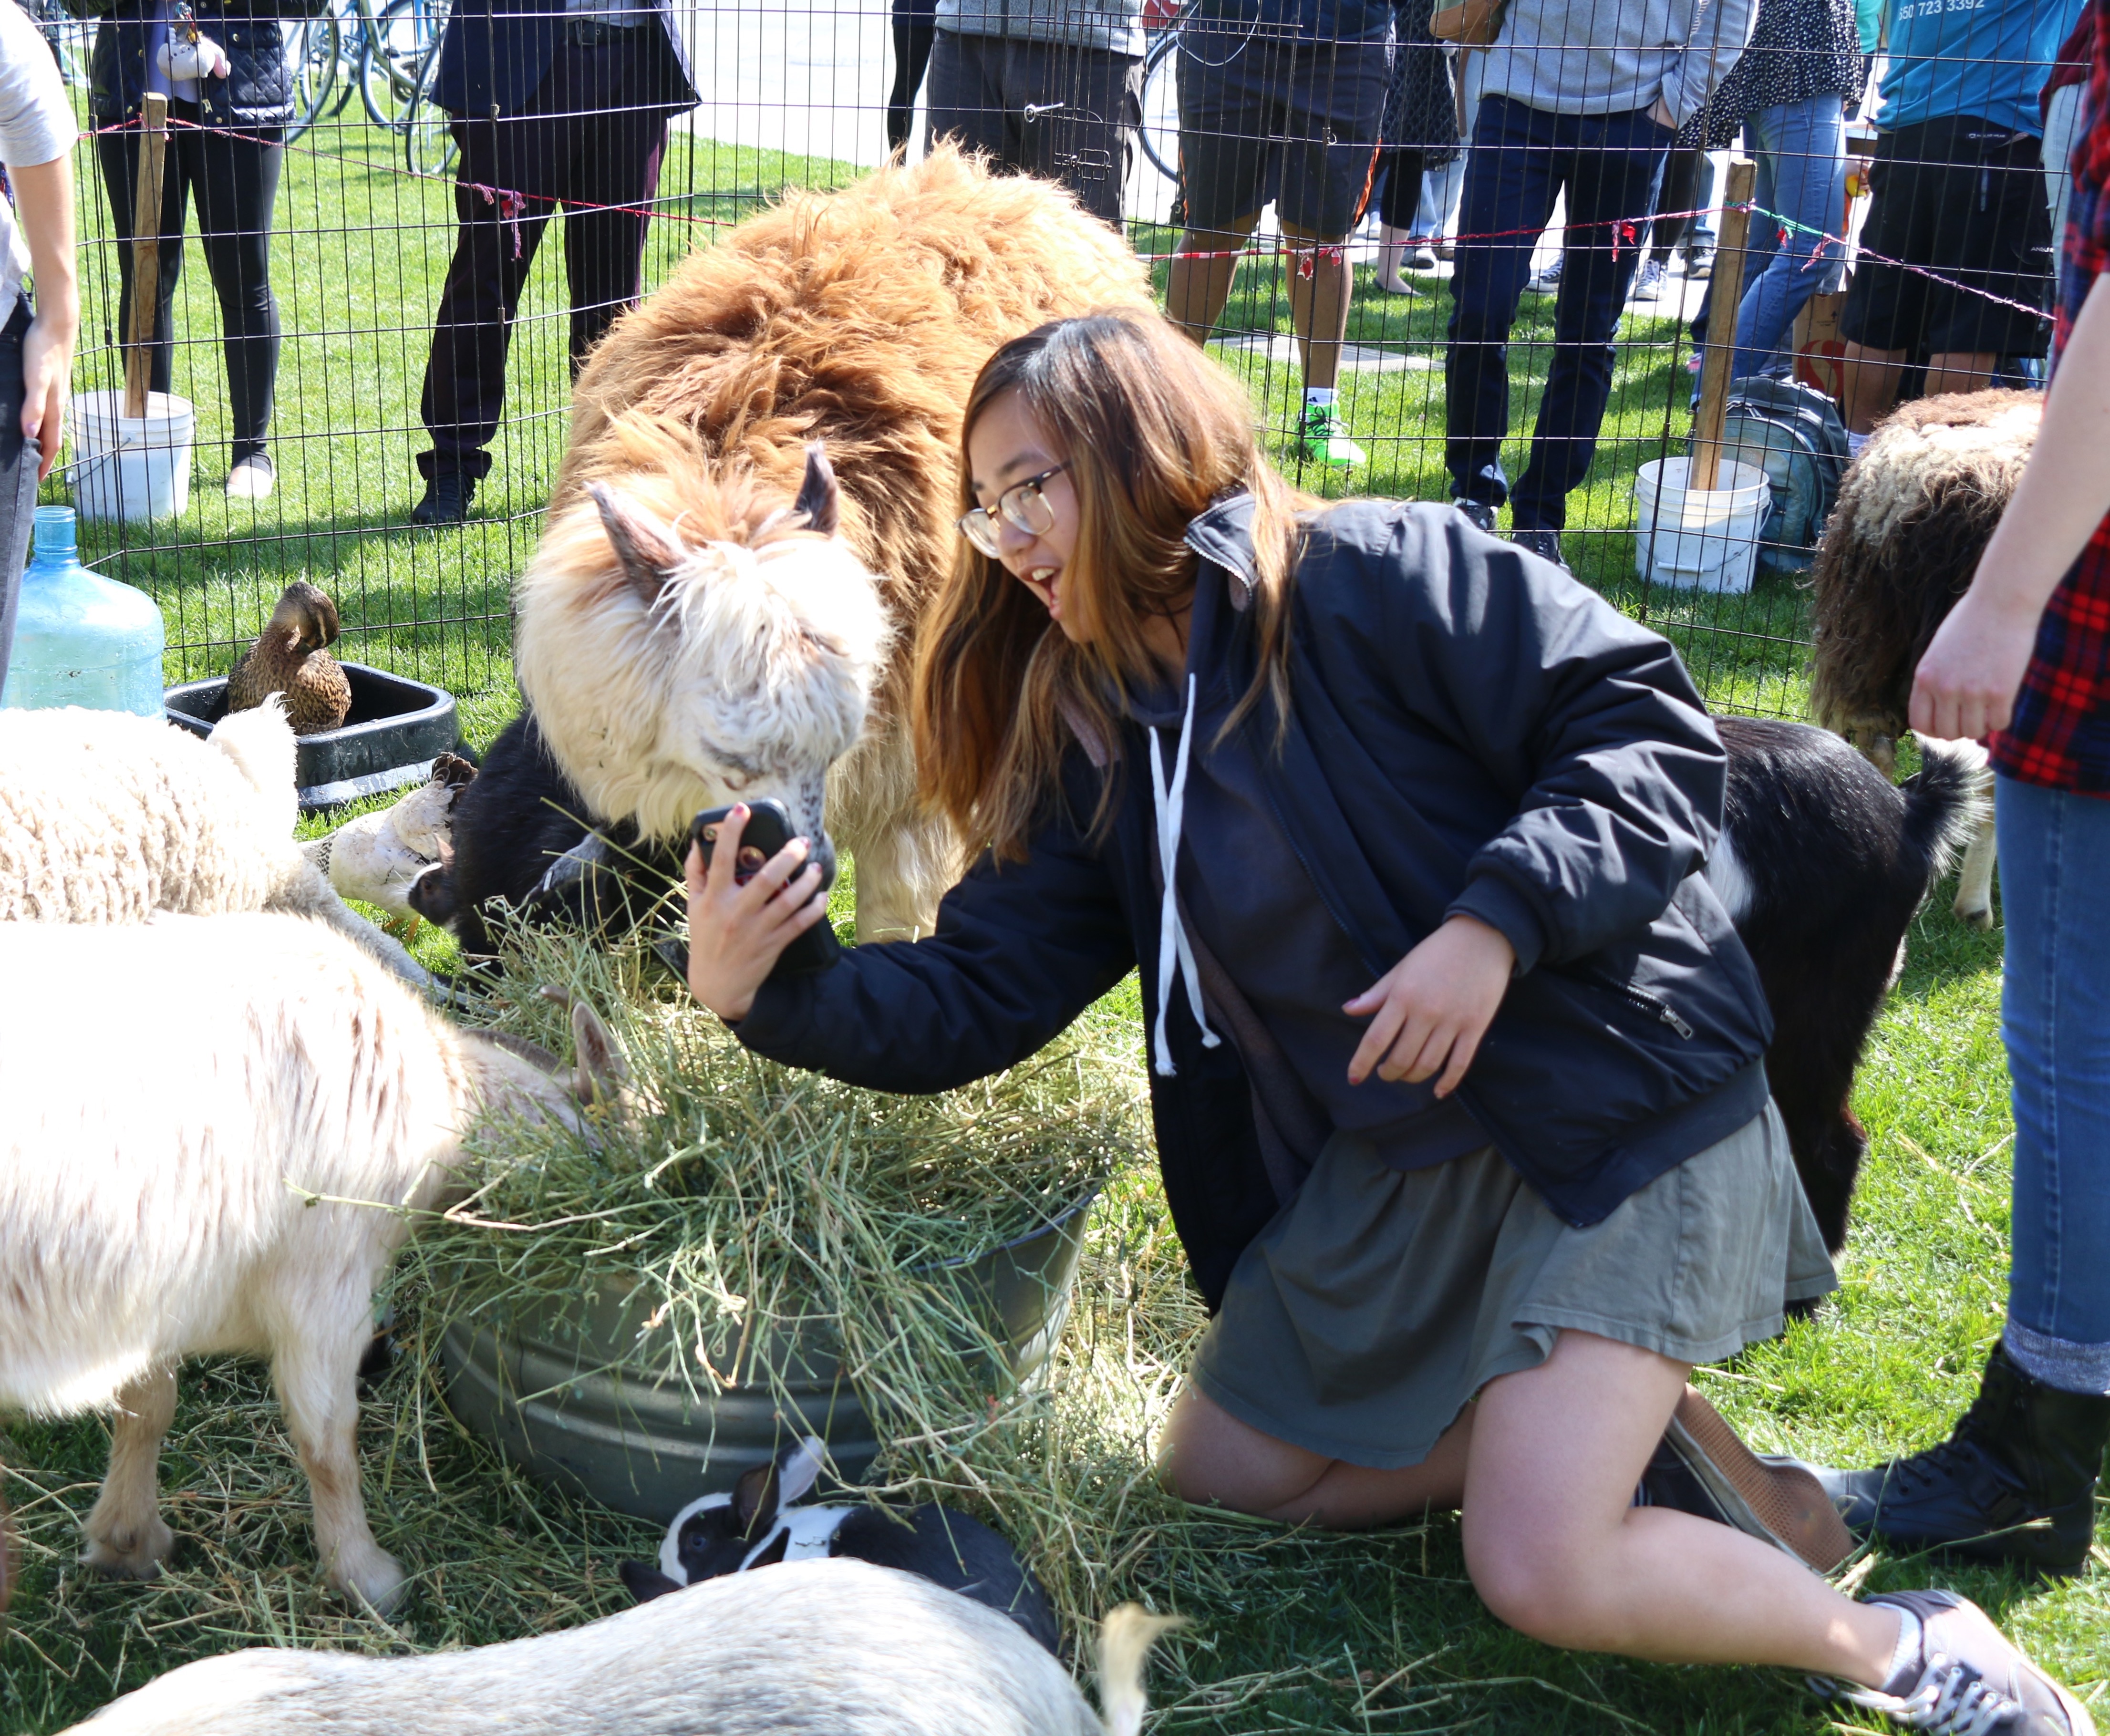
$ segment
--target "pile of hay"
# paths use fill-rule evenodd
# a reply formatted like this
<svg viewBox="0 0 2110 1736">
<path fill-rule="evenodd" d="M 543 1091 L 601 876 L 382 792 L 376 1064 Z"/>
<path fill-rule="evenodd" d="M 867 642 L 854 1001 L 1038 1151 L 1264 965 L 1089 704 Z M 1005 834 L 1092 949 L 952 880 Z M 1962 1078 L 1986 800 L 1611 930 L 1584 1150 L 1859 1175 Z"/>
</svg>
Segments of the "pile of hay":
<svg viewBox="0 0 2110 1736">
<path fill-rule="evenodd" d="M 471 1134 L 473 1193 L 420 1231 L 410 1262 L 428 1319 L 498 1321 L 521 1310 L 559 1317 L 614 1294 L 645 1324 L 618 1357 L 624 1371 L 681 1385 L 695 1398 L 738 1384 L 782 1386 L 763 1349 L 790 1339 L 840 1359 L 859 1395 L 884 1408 L 890 1434 L 960 1448 L 1033 1396 L 1012 1391 L 992 1405 L 987 1369 L 997 1326 L 942 1270 L 1044 1227 L 1096 1193 L 1143 1145 L 1143 1093 L 1135 1056 L 1101 1046 L 1112 1032 L 1091 1018 L 1035 1058 L 998 1077 L 938 1096 L 903 1097 L 850 1086 L 755 1058 L 636 944 L 604 951 L 566 933 L 514 929 L 504 942 L 505 980 L 476 1022 L 562 1054 L 569 1039 L 564 996 L 585 999 L 604 1016 L 628 1064 L 627 1103 L 595 1113 L 589 1138 L 546 1122 L 491 1122 Z"/>
</svg>

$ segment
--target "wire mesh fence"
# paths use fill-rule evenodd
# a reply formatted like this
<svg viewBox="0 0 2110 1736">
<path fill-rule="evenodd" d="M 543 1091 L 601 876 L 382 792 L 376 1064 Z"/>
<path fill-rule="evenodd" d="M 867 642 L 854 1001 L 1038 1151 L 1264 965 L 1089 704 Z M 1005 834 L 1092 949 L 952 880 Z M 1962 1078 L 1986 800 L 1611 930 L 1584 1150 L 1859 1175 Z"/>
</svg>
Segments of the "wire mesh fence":
<svg viewBox="0 0 2110 1736">
<path fill-rule="evenodd" d="M 1069 184 L 1148 258 L 1164 305 L 1246 380 L 1276 460 L 1313 492 L 1479 501 L 1512 531 L 1551 530 L 1583 580 L 1673 637 L 1718 709 L 1799 714 L 1809 611 L 1795 550 L 1759 546 L 1765 500 L 1678 542 L 1660 467 L 1688 451 L 1708 299 L 1733 262 L 1742 284 L 1794 283 L 1796 319 L 1749 362 L 1843 400 L 1845 274 L 1867 270 L 1869 181 L 1890 179 L 1887 235 L 1952 303 L 2004 307 L 1996 334 L 1863 321 L 1904 392 L 1971 382 L 1957 357 L 2019 384 L 2039 378 L 2058 178 L 2043 174 L 2034 93 L 2053 76 L 2079 0 L 1981 0 L 1963 20 L 1905 0 L 1868 36 L 1849 0 L 1507 5 L 1491 50 L 1438 40 L 1429 0 L 1206 0 L 1130 8 L 1048 0 L 836 0 L 804 7 L 744 0 L 695 7 L 559 0 L 526 12 L 450 0 L 323 0 L 313 16 L 252 19 L 232 0 L 120 1 L 101 19 L 44 18 L 89 137 L 77 154 L 84 319 L 77 388 L 124 392 L 144 66 L 156 29 L 227 37 L 230 76 L 173 95 L 162 219 L 165 360 L 153 381 L 195 412 L 188 505 L 150 521 L 85 524 L 85 555 L 155 596 L 168 621 L 170 682 L 220 673 L 297 578 L 337 600 L 351 657 L 451 688 L 479 741 L 512 710 L 508 603 L 564 449 L 572 360 L 623 304 L 784 188 L 839 186 L 940 130 Z M 1759 160 L 1747 250 L 1726 256 L 1732 159 Z M 74 498 L 98 464 L 78 438 L 45 497 Z M 227 490 L 239 461 L 261 451 L 274 486 Z M 460 484 L 432 524 L 414 522 L 446 474 Z M 1934 124 L 1976 111 L 1980 138 L 1961 142 Z"/>
</svg>

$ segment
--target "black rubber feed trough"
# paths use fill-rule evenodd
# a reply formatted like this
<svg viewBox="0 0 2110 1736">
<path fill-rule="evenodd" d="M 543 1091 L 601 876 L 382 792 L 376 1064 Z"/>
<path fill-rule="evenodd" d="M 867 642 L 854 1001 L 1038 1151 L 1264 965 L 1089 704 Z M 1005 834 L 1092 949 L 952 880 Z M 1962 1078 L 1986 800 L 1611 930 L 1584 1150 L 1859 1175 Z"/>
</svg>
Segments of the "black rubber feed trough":
<svg viewBox="0 0 2110 1736">
<path fill-rule="evenodd" d="M 352 693 L 347 722 L 337 728 L 297 738 L 297 781 L 301 809 L 306 813 L 326 809 L 427 780 L 434 758 L 457 746 L 458 723 L 455 698 L 442 689 L 354 663 L 342 663 Z M 164 695 L 165 714 L 170 722 L 203 737 L 226 714 L 224 677 L 170 687 Z"/>
</svg>

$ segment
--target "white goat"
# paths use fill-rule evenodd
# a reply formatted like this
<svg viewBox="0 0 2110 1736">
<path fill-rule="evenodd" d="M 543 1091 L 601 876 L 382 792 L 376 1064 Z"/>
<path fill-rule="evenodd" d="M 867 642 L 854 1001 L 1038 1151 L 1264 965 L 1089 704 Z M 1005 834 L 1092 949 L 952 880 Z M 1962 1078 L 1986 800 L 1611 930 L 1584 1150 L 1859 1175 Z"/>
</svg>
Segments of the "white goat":
<svg viewBox="0 0 2110 1736">
<path fill-rule="evenodd" d="M 268 1736 L 323 1729 L 342 1736 L 771 1736 L 803 1731 L 835 1736 L 1137 1736 L 1144 1708 L 1141 1667 L 1152 1637 L 1168 1623 L 1128 1605 L 1107 1618 L 1101 1645 L 1102 1723 L 1057 1661 L 1004 1616 L 913 1575 L 849 1560 L 819 1560 L 709 1581 L 572 1630 L 477 1649 L 390 1659 L 306 1650 L 254 1649 L 193 1662 L 115 1702 L 75 1729 L 93 1736 Z"/>
<path fill-rule="evenodd" d="M 604 1031 L 587 1007 L 573 1009 L 579 1073 L 566 1085 L 497 1038 L 458 1031 L 360 951 L 316 923 L 286 916 L 164 917 L 139 927 L 0 923 L 0 1407 L 51 1416 L 115 1406 L 111 1471 L 86 1524 L 88 1564 L 113 1575 L 152 1577 L 174 1541 L 156 1510 L 156 1453 L 174 1410 L 176 1364 L 189 1355 L 235 1352 L 268 1357 L 313 1495 L 317 1545 L 332 1585 L 386 1611 L 405 1577 L 367 1527 L 355 1455 L 356 1367 L 371 1334 L 371 1297 L 410 1227 L 405 1214 L 443 1200 L 467 1124 L 482 1110 L 580 1121 L 578 1106 L 615 1082 L 619 1069 Z"/>
<path fill-rule="evenodd" d="M 276 696 L 260 707 L 233 714 L 216 727 L 208 743 L 157 718 L 76 708 L 0 712 L 0 921 L 76 923 L 139 922 L 157 910 L 192 914 L 274 909 L 315 918 L 338 930 L 406 980 L 427 986 L 432 980 L 398 944 L 349 909 L 291 836 L 297 818 L 294 738 Z"/>
</svg>

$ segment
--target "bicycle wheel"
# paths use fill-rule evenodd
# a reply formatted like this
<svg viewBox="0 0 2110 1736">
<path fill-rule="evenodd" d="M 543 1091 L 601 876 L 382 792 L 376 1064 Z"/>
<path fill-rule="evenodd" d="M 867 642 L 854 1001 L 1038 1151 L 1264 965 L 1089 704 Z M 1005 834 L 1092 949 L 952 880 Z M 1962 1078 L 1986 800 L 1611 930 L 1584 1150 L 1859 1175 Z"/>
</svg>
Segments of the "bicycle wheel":
<svg viewBox="0 0 2110 1736">
<path fill-rule="evenodd" d="M 1148 161 L 1167 179 L 1179 184 L 1175 53 L 1180 33 L 1176 23 L 1164 30 L 1146 56 L 1141 107 L 1143 119 L 1136 131 L 1138 143 Z M 1182 17 L 1189 8 L 1181 8 Z"/>
<path fill-rule="evenodd" d="M 419 70 L 444 29 L 446 7 L 435 0 L 392 0 L 372 20 L 360 60 L 359 85 L 367 112 L 374 123 L 401 133 L 407 129 Z"/>
<path fill-rule="evenodd" d="M 446 114 L 431 97 L 440 58 L 439 43 L 436 39 L 423 59 L 406 107 L 404 128 L 406 165 L 413 176 L 442 178 L 452 173 L 458 149 Z"/>
<path fill-rule="evenodd" d="M 294 75 L 294 115 L 285 132 L 285 141 L 289 143 L 303 135 L 314 124 L 328 102 L 338 78 L 341 44 L 338 22 L 334 16 L 326 13 L 314 19 L 286 25 L 288 58 Z"/>
</svg>

